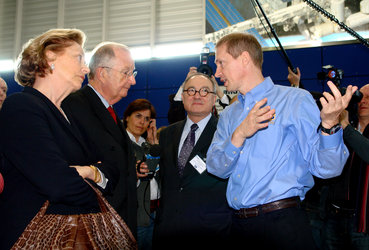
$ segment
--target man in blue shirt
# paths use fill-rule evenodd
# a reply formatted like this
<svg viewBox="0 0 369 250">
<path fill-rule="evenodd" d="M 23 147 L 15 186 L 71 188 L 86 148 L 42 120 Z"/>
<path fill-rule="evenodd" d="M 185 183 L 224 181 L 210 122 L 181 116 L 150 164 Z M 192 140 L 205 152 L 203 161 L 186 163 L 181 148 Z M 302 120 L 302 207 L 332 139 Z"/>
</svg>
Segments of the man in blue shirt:
<svg viewBox="0 0 369 250">
<path fill-rule="evenodd" d="M 341 129 L 339 123 L 339 114 L 344 110 L 357 87 L 348 86 L 346 95 L 342 96 L 333 83 L 327 82 L 333 94 L 324 93 L 325 98 L 321 98 L 322 108 L 320 113 L 315 101 L 307 91 L 296 88 L 274 85 L 270 77 L 263 78 L 262 71 L 263 54 L 261 46 L 253 36 L 240 33 L 233 33 L 222 38 L 216 45 L 216 77 L 220 77 L 228 91 L 239 91 L 238 101 L 221 113 L 216 132 L 208 152 L 207 168 L 210 173 L 222 178 L 229 178 L 227 190 L 227 201 L 234 210 L 232 225 L 232 234 L 237 245 L 240 239 L 249 246 L 261 249 L 275 247 L 283 249 L 315 249 L 306 215 L 299 205 L 306 193 L 314 184 L 313 175 L 322 178 L 330 178 L 340 174 L 348 156 L 348 152 L 343 142 Z"/>
</svg>

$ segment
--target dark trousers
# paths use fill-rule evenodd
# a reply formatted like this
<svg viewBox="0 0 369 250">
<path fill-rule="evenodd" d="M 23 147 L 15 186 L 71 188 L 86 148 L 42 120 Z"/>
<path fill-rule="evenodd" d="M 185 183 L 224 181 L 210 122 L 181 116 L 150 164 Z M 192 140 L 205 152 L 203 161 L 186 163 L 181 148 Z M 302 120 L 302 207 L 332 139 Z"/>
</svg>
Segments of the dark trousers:
<svg viewBox="0 0 369 250">
<path fill-rule="evenodd" d="M 329 211 L 326 223 L 325 231 L 326 241 L 324 242 L 323 249 L 332 250 L 344 250 L 348 249 L 353 250 L 369 250 L 369 235 L 365 233 L 360 233 L 356 232 L 355 221 L 356 217 L 354 215 L 335 213 Z"/>
<path fill-rule="evenodd" d="M 309 250 L 316 249 L 312 235 L 311 230 L 307 216 L 304 210 L 296 207 L 277 210 L 269 213 L 262 214 L 258 216 L 247 218 L 239 218 L 234 214 L 232 219 L 232 226 L 231 230 L 232 242 L 233 247 L 240 246 L 250 249 L 281 249 L 285 250 L 290 249 L 305 249 Z"/>
</svg>

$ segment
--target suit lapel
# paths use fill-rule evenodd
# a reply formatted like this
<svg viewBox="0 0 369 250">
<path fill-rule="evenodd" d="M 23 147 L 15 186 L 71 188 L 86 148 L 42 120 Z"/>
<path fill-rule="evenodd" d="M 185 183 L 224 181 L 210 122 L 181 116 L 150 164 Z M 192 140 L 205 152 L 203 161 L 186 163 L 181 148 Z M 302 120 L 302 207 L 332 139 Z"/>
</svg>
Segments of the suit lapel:
<svg viewBox="0 0 369 250">
<path fill-rule="evenodd" d="M 92 88 L 86 86 L 82 88 L 82 92 L 86 97 L 92 106 L 94 111 L 96 115 L 110 134 L 120 143 L 122 138 L 123 130 L 123 129 L 118 127 L 123 125 L 122 124 L 119 120 L 117 125 L 114 120 L 111 116 L 109 112 L 105 107 L 98 96 L 97 95 Z"/>
<path fill-rule="evenodd" d="M 70 120 L 69 123 L 66 119 L 53 103 L 45 96 L 37 90 L 33 88 L 29 87 L 25 87 L 23 92 L 27 92 L 32 94 L 40 98 L 49 108 L 51 112 L 57 120 L 59 120 L 62 125 L 63 123 L 65 127 L 69 132 L 72 136 L 74 136 L 77 141 L 80 145 L 85 151 L 86 152 L 88 152 L 87 146 L 83 142 L 82 136 L 79 132 L 78 128 L 77 128 L 72 125 L 74 123 Z M 71 119 L 69 116 L 68 119 Z"/>
<path fill-rule="evenodd" d="M 201 135 L 194 147 L 193 150 L 190 155 L 191 159 L 196 155 L 192 154 L 200 151 L 205 147 L 209 147 L 212 138 L 216 129 L 217 121 L 217 119 L 213 116 L 212 116 L 205 127 L 204 130 Z"/>
<path fill-rule="evenodd" d="M 192 166 L 190 162 L 196 155 L 200 155 L 200 158 L 206 157 L 207 150 L 210 145 L 212 138 L 216 129 L 217 121 L 217 120 L 213 115 L 210 119 L 202 132 L 200 137 L 196 143 L 188 159 L 188 161 L 184 170 L 184 174 L 183 176 L 185 177 L 193 175 L 197 175 L 199 174 L 196 169 Z"/>
<path fill-rule="evenodd" d="M 173 137 L 174 135 L 173 141 L 174 145 L 175 145 L 173 149 L 173 159 L 175 159 L 175 165 L 178 170 L 178 155 L 179 145 L 182 134 L 186 120 L 184 120 L 182 121 L 177 123 L 174 131 L 173 132 Z"/>
<path fill-rule="evenodd" d="M 117 115 L 117 124 L 114 120 L 97 95 L 91 87 L 85 86 L 82 91 L 86 97 L 93 107 L 96 114 L 99 118 L 103 125 L 106 129 L 119 144 L 127 151 L 128 158 L 128 166 L 132 166 L 133 169 L 135 169 L 134 166 L 135 166 L 133 148 L 131 140 L 128 135 L 125 128 Z"/>
</svg>

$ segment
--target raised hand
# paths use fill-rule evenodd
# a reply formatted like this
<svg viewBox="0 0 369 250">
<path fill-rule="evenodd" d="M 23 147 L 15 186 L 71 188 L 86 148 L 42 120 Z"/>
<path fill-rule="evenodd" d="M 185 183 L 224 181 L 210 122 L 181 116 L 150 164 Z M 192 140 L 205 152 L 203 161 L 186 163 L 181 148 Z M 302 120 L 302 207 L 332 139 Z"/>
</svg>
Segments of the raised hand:
<svg viewBox="0 0 369 250">
<path fill-rule="evenodd" d="M 339 123 L 339 117 L 342 112 L 348 105 L 354 92 L 359 88 L 349 85 L 346 90 L 345 96 L 342 96 L 340 92 L 333 82 L 329 81 L 327 83 L 333 94 L 327 92 L 323 92 L 323 97 L 319 98 L 322 105 L 322 109 L 320 115 L 322 122 L 323 127 L 328 129 Z"/>
<path fill-rule="evenodd" d="M 246 138 L 250 137 L 255 134 L 259 130 L 265 128 L 269 125 L 268 121 L 273 118 L 275 113 L 275 109 L 270 109 L 270 106 L 262 107 L 267 103 L 267 98 L 265 98 L 260 101 L 256 103 L 247 116 L 242 122 L 236 129 L 233 134 L 231 140 L 234 146 L 239 147 L 241 146 Z"/>
<path fill-rule="evenodd" d="M 158 140 L 156 134 L 157 134 L 156 119 L 151 119 L 147 131 L 147 141 L 151 144 L 158 144 Z"/>
</svg>

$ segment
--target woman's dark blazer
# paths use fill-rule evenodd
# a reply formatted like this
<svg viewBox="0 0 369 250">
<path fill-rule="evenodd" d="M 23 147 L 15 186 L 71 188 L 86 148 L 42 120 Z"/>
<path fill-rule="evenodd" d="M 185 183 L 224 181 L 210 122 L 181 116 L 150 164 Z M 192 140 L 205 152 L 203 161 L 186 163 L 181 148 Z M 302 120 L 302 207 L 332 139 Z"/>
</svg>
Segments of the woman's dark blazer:
<svg viewBox="0 0 369 250">
<path fill-rule="evenodd" d="M 50 100 L 37 90 L 26 86 L 23 92 L 13 94 L 7 98 L 0 112 L 0 145 L 1 161 L 0 170 L 4 177 L 5 185 L 4 191 L 0 196 L 0 249 L 9 249 L 15 242 L 47 199 L 51 203 L 47 213 L 70 214 L 87 213 L 99 211 L 96 194 L 88 185 L 71 165 L 89 165 L 95 161 L 93 154 L 87 148 L 81 139 L 77 129 L 68 122 Z"/>
</svg>

